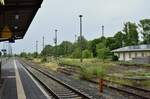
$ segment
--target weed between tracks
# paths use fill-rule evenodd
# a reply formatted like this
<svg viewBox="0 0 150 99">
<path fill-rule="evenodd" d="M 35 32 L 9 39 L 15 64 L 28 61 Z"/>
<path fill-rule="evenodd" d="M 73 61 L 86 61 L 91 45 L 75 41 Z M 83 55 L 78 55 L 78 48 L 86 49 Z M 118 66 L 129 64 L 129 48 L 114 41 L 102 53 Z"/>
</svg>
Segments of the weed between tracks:
<svg viewBox="0 0 150 99">
<path fill-rule="evenodd" d="M 104 76 L 105 74 L 105 79 L 112 81 L 118 82 L 121 83 L 135 86 L 139 86 L 150 89 L 150 80 L 146 78 L 150 77 L 149 70 L 148 70 L 144 68 L 140 68 L 129 66 L 121 66 L 111 61 L 107 60 L 104 62 L 98 59 L 85 59 L 83 63 L 81 63 L 79 59 L 68 59 L 70 58 L 64 59 L 60 59 L 57 61 L 53 60 L 55 59 L 48 58 L 46 61 L 42 62 L 42 59 L 33 59 L 32 61 L 37 63 L 40 64 L 46 68 L 48 68 L 55 71 L 59 68 L 63 68 L 62 67 L 67 69 L 68 68 L 72 68 L 74 71 L 74 68 L 78 68 L 77 70 L 81 71 L 80 72 L 79 78 L 80 78 L 88 80 L 93 80 L 97 81 L 96 77 Z M 138 77 L 143 77 L 141 78 L 145 80 L 137 80 L 133 79 L 132 78 L 136 78 Z M 78 78 L 79 77 L 76 77 L 74 78 Z M 130 78 L 132 79 L 129 79 L 126 78 Z"/>
</svg>

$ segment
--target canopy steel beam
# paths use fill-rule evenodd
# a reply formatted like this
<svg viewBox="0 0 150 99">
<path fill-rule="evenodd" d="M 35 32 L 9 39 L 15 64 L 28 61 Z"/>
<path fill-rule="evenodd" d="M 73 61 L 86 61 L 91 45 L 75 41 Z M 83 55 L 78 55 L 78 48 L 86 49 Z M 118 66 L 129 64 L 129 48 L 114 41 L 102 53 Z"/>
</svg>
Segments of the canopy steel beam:
<svg viewBox="0 0 150 99">
<path fill-rule="evenodd" d="M 44 0 L 5 0 L 5 4 L 4 6 L 0 5 L 0 33 L 4 27 L 7 26 L 8 26 L 13 34 L 13 37 L 8 39 L 0 38 L 0 41 L 5 41 L 13 39 L 22 39 L 27 31 L 30 25 L 38 10 L 40 8 L 43 1 Z M 19 15 L 19 19 L 15 19 L 15 15 Z M 18 26 L 18 28 L 15 28 L 15 26 Z"/>
</svg>

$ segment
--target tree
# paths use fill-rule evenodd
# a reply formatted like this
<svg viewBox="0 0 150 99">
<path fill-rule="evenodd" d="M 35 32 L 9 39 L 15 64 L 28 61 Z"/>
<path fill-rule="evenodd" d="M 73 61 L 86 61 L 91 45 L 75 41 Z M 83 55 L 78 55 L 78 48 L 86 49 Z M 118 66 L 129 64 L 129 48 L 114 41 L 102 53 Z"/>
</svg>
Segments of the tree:
<svg viewBox="0 0 150 99">
<path fill-rule="evenodd" d="M 144 20 L 140 20 L 140 22 L 139 26 L 140 26 L 142 30 L 141 33 L 143 36 L 143 43 L 146 44 L 150 44 L 150 19 L 142 19 Z"/>
<path fill-rule="evenodd" d="M 96 48 L 97 50 L 97 44 L 102 43 L 106 44 L 105 43 L 106 39 L 105 37 L 100 37 L 102 38 L 97 38 L 91 41 L 90 40 L 89 46 L 89 50 L 92 52 L 93 56 L 93 57 L 97 57 L 97 53 Z"/>
<path fill-rule="evenodd" d="M 83 58 L 91 58 L 92 57 L 92 53 L 88 50 L 84 50 L 83 53 Z"/>
<path fill-rule="evenodd" d="M 23 52 L 19 54 L 21 55 L 19 56 L 23 57 L 27 57 L 27 54 L 24 52 Z"/>
<path fill-rule="evenodd" d="M 112 61 L 118 61 L 119 57 L 116 55 L 112 54 Z"/>
<path fill-rule="evenodd" d="M 108 48 L 102 48 L 97 50 L 98 56 L 98 58 L 102 59 L 104 63 L 104 60 L 108 57 L 109 53 L 110 52 Z"/>
<path fill-rule="evenodd" d="M 78 48 L 76 48 L 72 54 L 72 58 L 80 58 L 81 54 L 80 53 L 80 49 Z"/>
<path fill-rule="evenodd" d="M 85 36 L 80 37 L 79 35 L 78 39 L 78 43 L 77 41 L 78 47 L 82 46 L 82 50 L 84 50 L 88 48 L 88 41 L 83 37 Z M 82 42 L 81 40 L 82 37 Z"/>
<path fill-rule="evenodd" d="M 35 58 L 39 57 L 38 56 L 38 54 L 39 53 L 36 52 L 32 53 L 32 56 Z"/>
<path fill-rule="evenodd" d="M 58 47 L 58 55 L 63 55 L 67 56 L 71 54 L 73 51 L 73 46 L 71 42 L 67 41 L 63 41 Z"/>
<path fill-rule="evenodd" d="M 117 42 L 114 37 L 109 37 L 106 39 L 106 43 L 105 43 L 107 48 L 109 48 L 111 50 L 118 48 L 117 43 Z"/>
<path fill-rule="evenodd" d="M 139 40 L 138 34 L 137 27 L 135 23 L 128 22 L 124 24 L 124 29 L 123 30 L 125 34 L 125 44 L 126 46 L 137 45 Z"/>
<path fill-rule="evenodd" d="M 99 49 L 106 48 L 106 47 L 104 43 L 98 43 L 96 46 L 97 51 Z"/>
<path fill-rule="evenodd" d="M 97 56 L 96 47 L 96 42 L 95 44 L 94 40 L 90 42 L 89 43 L 89 49 L 92 53 L 92 56 L 95 57 Z"/>
<path fill-rule="evenodd" d="M 124 46 L 125 38 L 125 34 L 124 34 L 120 31 L 118 32 L 114 35 L 115 45 L 116 48 L 114 49 L 119 48 L 120 48 Z"/>
<path fill-rule="evenodd" d="M 44 49 L 42 50 L 41 54 L 44 56 L 49 56 L 53 55 L 54 51 L 53 53 L 54 49 L 53 46 L 49 45 L 46 45 Z"/>
</svg>

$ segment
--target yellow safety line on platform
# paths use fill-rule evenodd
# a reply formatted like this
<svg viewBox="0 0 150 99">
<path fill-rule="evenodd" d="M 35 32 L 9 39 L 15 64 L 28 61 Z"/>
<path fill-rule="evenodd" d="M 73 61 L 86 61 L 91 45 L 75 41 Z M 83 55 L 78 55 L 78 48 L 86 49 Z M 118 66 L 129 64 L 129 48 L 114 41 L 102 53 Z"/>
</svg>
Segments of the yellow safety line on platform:
<svg viewBox="0 0 150 99">
<path fill-rule="evenodd" d="M 17 91 L 18 99 L 26 99 L 26 97 L 23 87 L 20 77 L 18 69 L 16 63 L 15 59 L 14 62 L 14 64 L 16 77 L 16 81 Z"/>
</svg>

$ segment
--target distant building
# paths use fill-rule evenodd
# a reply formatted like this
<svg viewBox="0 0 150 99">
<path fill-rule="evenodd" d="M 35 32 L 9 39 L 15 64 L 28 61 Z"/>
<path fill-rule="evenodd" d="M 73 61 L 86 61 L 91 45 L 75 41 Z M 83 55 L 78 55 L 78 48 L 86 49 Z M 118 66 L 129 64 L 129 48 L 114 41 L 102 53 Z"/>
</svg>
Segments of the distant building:
<svg viewBox="0 0 150 99">
<path fill-rule="evenodd" d="M 119 60 L 124 61 L 128 61 L 138 59 L 142 59 L 142 57 L 145 61 L 145 58 L 150 56 L 150 44 L 146 45 L 141 45 L 129 46 L 117 49 L 111 51 L 115 53 L 114 54 L 118 56 L 119 58 Z"/>
</svg>

